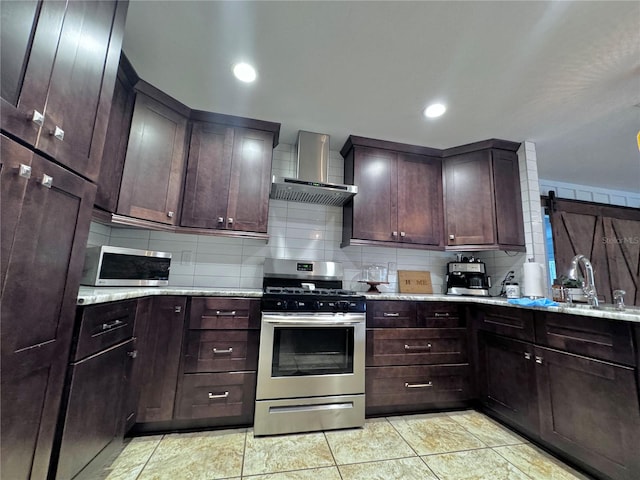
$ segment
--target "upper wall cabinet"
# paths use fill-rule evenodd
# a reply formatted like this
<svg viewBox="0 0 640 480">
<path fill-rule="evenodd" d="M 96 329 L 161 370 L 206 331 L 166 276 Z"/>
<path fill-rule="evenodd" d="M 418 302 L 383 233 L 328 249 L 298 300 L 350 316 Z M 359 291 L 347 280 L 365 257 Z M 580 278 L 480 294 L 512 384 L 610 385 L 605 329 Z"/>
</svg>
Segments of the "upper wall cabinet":
<svg viewBox="0 0 640 480">
<path fill-rule="evenodd" d="M 46 1 L 2 2 L 1 43 L 1 86 L 2 130 L 18 138 L 71 169 L 94 181 L 98 176 L 121 45 L 128 2 L 104 1 Z"/>
<path fill-rule="evenodd" d="M 219 115 L 205 115 L 226 123 L 217 123 L 198 121 L 193 123 L 186 176 L 181 225 L 185 227 L 193 227 L 233 232 L 240 231 L 267 233 L 268 202 L 274 135 L 273 131 L 261 130 L 234 126 L 234 121 L 229 117 Z"/>
<path fill-rule="evenodd" d="M 500 249 L 518 251 L 524 251 L 525 247 L 518 161 L 516 152 L 519 143 L 494 140 L 449 149 L 444 152 L 444 162 L 445 234 L 447 249 L 456 250 L 463 249 L 481 250 Z"/>
<path fill-rule="evenodd" d="M 136 218 L 171 225 L 178 224 L 180 202 L 186 157 L 186 149 L 188 118 L 188 109 L 180 105 L 175 109 L 138 90 L 135 102 L 118 203 L 117 213 Z M 140 81 L 145 90 L 154 89 Z"/>
<path fill-rule="evenodd" d="M 343 220 L 343 239 L 342 246 L 371 244 L 390 245 L 400 247 L 441 249 L 443 245 L 442 180 L 440 151 L 431 149 L 351 136 L 346 143 L 341 152 L 345 160 L 345 183 L 358 185 L 358 194 L 344 207 Z"/>
</svg>

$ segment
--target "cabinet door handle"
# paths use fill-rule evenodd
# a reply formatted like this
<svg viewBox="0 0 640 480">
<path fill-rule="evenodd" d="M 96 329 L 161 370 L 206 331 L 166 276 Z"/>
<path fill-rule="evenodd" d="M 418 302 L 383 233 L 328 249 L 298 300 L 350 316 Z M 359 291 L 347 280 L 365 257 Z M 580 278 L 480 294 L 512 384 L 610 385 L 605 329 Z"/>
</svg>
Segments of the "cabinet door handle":
<svg viewBox="0 0 640 480">
<path fill-rule="evenodd" d="M 224 223 L 224 218 L 222 217 L 218 217 L 218 223 Z"/>
<path fill-rule="evenodd" d="M 124 322 L 120 320 L 114 320 L 114 321 L 102 324 L 102 330 L 104 331 L 112 329 L 124 324 Z"/>
<path fill-rule="evenodd" d="M 392 231 L 392 237 L 397 237 L 398 233 L 397 231 Z"/>
<path fill-rule="evenodd" d="M 34 123 L 40 126 L 42 126 L 44 122 L 44 115 L 40 112 L 36 110 L 34 110 L 30 116 L 27 117 Z"/>
<path fill-rule="evenodd" d="M 401 231 L 400 234 L 401 237 L 405 237 L 406 235 L 407 234 L 403 231 Z"/>
<path fill-rule="evenodd" d="M 182 311 L 182 307 L 178 305 L 179 306 L 174 306 L 174 312 L 177 313 L 181 313 Z"/>
<path fill-rule="evenodd" d="M 229 219 L 228 217 L 228 223 L 229 225 L 233 225 L 234 221 L 234 219 L 230 217 Z"/>
<path fill-rule="evenodd" d="M 531 354 L 527 352 L 524 353 L 524 357 L 526 360 L 530 360 L 531 358 Z"/>
<path fill-rule="evenodd" d="M 173 217 L 175 213 L 174 211 L 168 211 L 167 213 L 167 217 L 172 218 L 173 218 Z"/>
<path fill-rule="evenodd" d="M 46 174 L 43 174 L 43 176 L 41 180 L 41 185 L 47 188 L 51 188 L 53 183 L 53 177 L 50 176 Z"/>
<path fill-rule="evenodd" d="M 411 383 L 405 382 L 404 386 L 406 387 L 404 388 L 423 388 L 432 387 L 433 385 L 431 381 L 427 382 L 429 383 Z"/>
<path fill-rule="evenodd" d="M 229 392 L 227 391 L 226 391 L 222 394 L 214 394 L 211 392 L 208 393 L 208 398 L 211 399 L 226 398 L 229 396 Z"/>
<path fill-rule="evenodd" d="M 383 312 L 383 317 L 398 317 L 401 315 L 398 313 L 393 313 Z"/>
<path fill-rule="evenodd" d="M 212 350 L 214 355 L 215 354 L 230 354 L 233 352 L 233 348 L 232 347 L 222 350 L 216 349 L 215 347 Z"/>
<path fill-rule="evenodd" d="M 136 350 L 132 350 L 134 351 L 127 352 L 127 355 L 133 359 L 135 359 L 137 357 L 138 351 Z"/>
<path fill-rule="evenodd" d="M 451 234 L 449 236 L 449 240 L 453 240 L 455 239 L 455 235 Z"/>
<path fill-rule="evenodd" d="M 26 165 L 24 164 L 20 164 L 18 169 L 18 173 L 20 177 L 28 179 L 30 179 L 32 171 L 31 166 Z"/>
<path fill-rule="evenodd" d="M 430 343 L 425 344 L 427 345 L 421 345 L 413 346 L 405 344 L 404 347 L 405 350 L 422 350 L 426 349 L 429 350 L 432 348 L 432 344 Z"/>
<path fill-rule="evenodd" d="M 64 129 L 63 131 L 60 127 L 56 126 L 55 129 L 56 130 L 50 130 L 49 134 L 53 136 L 57 139 L 61 141 L 65 140 L 64 139 Z"/>
<path fill-rule="evenodd" d="M 535 358 L 535 362 L 538 364 L 542 364 L 543 362 L 543 357 L 539 356 L 536 355 Z"/>
<path fill-rule="evenodd" d="M 436 317 L 449 317 L 450 315 L 450 313 L 441 313 L 437 312 L 433 315 Z"/>
<path fill-rule="evenodd" d="M 217 310 L 216 312 L 216 316 L 234 316 L 236 315 L 236 311 L 223 311 Z"/>
</svg>

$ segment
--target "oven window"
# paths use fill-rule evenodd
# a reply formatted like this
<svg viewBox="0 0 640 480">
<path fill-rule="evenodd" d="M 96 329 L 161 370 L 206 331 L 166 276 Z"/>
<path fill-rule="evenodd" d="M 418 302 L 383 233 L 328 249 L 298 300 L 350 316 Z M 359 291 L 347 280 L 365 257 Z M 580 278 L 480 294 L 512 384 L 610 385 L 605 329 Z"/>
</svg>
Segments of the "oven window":
<svg viewBox="0 0 640 480">
<path fill-rule="evenodd" d="M 272 368 L 272 377 L 353 373 L 354 327 L 316 328 L 310 327 L 296 328 L 276 327 L 274 331 L 274 342 Z"/>
</svg>

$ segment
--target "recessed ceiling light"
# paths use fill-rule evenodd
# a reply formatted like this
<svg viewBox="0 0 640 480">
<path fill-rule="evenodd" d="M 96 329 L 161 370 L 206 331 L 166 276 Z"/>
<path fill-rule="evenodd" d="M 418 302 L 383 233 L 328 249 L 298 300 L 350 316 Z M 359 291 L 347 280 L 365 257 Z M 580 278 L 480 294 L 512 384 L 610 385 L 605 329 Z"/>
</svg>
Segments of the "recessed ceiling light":
<svg viewBox="0 0 640 480">
<path fill-rule="evenodd" d="M 440 116 L 444 114 L 446 110 L 446 106 L 442 104 L 438 103 L 434 103 L 436 104 L 432 104 L 425 108 L 424 112 L 423 112 L 426 117 L 431 118 L 435 118 Z"/>
<path fill-rule="evenodd" d="M 253 66 L 247 63 L 242 62 L 235 64 L 233 68 L 233 72 L 236 78 L 242 82 L 249 83 L 253 82 L 256 78 L 256 72 Z"/>
</svg>

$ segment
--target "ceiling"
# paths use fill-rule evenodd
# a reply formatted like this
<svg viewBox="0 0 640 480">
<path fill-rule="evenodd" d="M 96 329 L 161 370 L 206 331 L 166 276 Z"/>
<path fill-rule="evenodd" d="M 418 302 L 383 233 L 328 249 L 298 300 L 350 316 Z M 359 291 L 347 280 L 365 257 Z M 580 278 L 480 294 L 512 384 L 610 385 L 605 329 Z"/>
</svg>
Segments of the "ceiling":
<svg viewBox="0 0 640 480">
<path fill-rule="evenodd" d="M 437 148 L 446 148 L 491 138 L 535 142 L 540 178 L 635 192 L 640 191 L 640 154 L 636 138 L 640 124 L 640 2 L 535 2 L 325 1 L 321 2 L 161 1 L 130 0 L 123 48 L 140 77 L 192 108 L 282 123 L 280 142 L 294 144 L 298 129 L 331 134 L 331 150 L 339 150 L 349 134 Z M 241 59 L 255 64 L 259 76 L 254 84 L 241 84 L 231 74 L 232 65 Z M 439 120 L 422 117 L 423 107 L 436 100 L 446 104 L 449 110 Z"/>
</svg>

